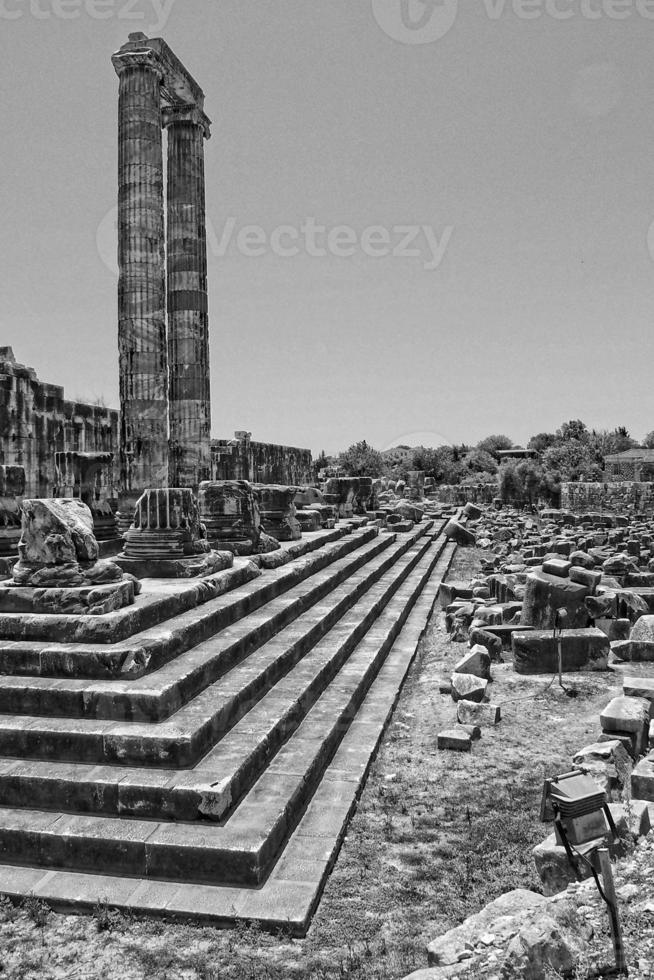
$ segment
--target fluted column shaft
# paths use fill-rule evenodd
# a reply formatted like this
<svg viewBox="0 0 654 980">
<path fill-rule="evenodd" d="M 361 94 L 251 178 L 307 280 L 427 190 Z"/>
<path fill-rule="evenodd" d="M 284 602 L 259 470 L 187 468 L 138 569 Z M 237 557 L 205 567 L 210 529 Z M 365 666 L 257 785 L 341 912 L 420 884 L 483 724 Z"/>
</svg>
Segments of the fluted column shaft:
<svg viewBox="0 0 654 980">
<path fill-rule="evenodd" d="M 161 118 L 161 72 L 151 51 L 120 54 L 112 59 L 120 80 L 119 109 L 119 196 L 118 200 L 119 334 L 121 489 L 127 495 L 139 495 L 145 488 L 168 485 L 168 373 L 166 331 L 166 292 L 165 269 L 163 160 Z"/>
<path fill-rule="evenodd" d="M 178 487 L 197 487 L 200 482 L 210 479 L 210 387 L 209 364 L 204 139 L 209 137 L 209 120 L 199 108 L 192 106 L 176 106 L 164 110 L 163 119 L 168 135 L 167 232 L 168 343 L 169 377 L 169 427 L 170 485 Z"/>
</svg>

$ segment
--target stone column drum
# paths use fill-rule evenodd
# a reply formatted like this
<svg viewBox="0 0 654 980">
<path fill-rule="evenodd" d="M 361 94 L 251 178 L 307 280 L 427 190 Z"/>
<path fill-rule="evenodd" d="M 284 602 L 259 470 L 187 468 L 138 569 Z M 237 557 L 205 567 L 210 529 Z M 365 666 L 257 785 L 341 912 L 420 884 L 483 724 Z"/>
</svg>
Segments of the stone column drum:
<svg viewBox="0 0 654 980">
<path fill-rule="evenodd" d="M 200 482 L 209 480 L 211 475 L 210 430 L 210 383 L 208 337 L 207 262 L 205 197 L 204 140 L 210 138 L 210 121 L 201 109 L 194 105 L 167 107 L 162 113 L 168 136 L 167 216 L 168 358 L 170 367 L 169 388 L 169 428 L 170 482 L 172 486 L 197 488 Z"/>
<path fill-rule="evenodd" d="M 200 512 L 200 519 L 206 528 L 207 538 L 212 547 L 228 550 L 240 555 L 257 554 L 261 533 L 261 522 L 258 499 L 253 487 L 246 481 L 215 481 L 200 484 L 198 500 Z"/>
<path fill-rule="evenodd" d="M 232 567 L 233 553 L 213 551 L 206 538 L 206 530 L 200 521 L 198 506 L 192 491 L 187 488 L 147 489 L 135 505 L 133 524 L 124 536 L 125 544 L 124 552 L 116 558 L 116 563 L 138 578 L 186 578 L 209 575 Z"/>
<path fill-rule="evenodd" d="M 120 50 L 112 60 L 120 81 L 119 108 L 119 195 L 118 199 L 119 339 L 121 486 L 132 503 L 151 484 L 166 486 L 168 482 L 168 374 L 166 332 L 163 159 L 161 120 L 161 71 L 154 53 L 149 51 Z"/>
</svg>

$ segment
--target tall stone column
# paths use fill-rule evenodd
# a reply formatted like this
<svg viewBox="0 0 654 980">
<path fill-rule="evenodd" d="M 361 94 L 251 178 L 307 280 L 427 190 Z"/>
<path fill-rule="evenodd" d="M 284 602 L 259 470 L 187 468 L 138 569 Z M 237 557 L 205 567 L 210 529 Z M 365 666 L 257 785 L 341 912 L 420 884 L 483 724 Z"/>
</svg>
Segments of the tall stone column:
<svg viewBox="0 0 654 980">
<path fill-rule="evenodd" d="M 169 421 L 170 485 L 177 487 L 194 487 L 211 478 L 210 435 L 210 384 L 208 326 L 206 219 L 204 159 L 204 139 L 210 137 L 210 121 L 196 105 L 165 108 L 162 121 L 168 132 L 167 244 L 169 398 Z"/>
<path fill-rule="evenodd" d="M 118 206 L 119 314 L 120 432 L 121 490 L 124 497 L 134 502 L 146 488 L 168 486 L 168 367 L 167 363 L 163 161 L 161 118 L 161 85 L 163 76 L 155 53 L 147 49 L 142 51 L 119 51 L 112 60 L 120 81 L 119 108 L 119 189 Z"/>
</svg>

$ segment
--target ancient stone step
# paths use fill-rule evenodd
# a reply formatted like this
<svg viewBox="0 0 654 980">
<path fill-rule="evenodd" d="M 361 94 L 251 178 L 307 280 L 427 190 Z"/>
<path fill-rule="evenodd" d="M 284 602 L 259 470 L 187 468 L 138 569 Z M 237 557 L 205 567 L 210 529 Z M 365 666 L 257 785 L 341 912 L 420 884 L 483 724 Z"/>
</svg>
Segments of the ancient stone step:
<svg viewBox="0 0 654 980">
<path fill-rule="evenodd" d="M 0 673 L 32 676 L 121 679 L 132 679 L 158 669 L 174 657 L 262 606 L 334 561 L 349 554 L 378 535 L 378 528 L 364 528 L 352 533 L 348 523 L 340 532 L 341 539 L 329 542 L 317 552 L 301 557 L 284 567 L 259 577 L 259 571 L 249 571 L 250 578 L 238 583 L 227 593 L 214 598 L 211 593 L 211 586 L 196 580 L 193 587 L 196 599 L 202 599 L 202 605 L 196 608 L 197 603 L 186 611 L 173 616 L 164 623 L 135 634 L 129 640 L 104 644 L 36 642 L 0 642 Z M 156 583 L 160 591 L 180 588 L 180 582 L 170 583 Z"/>
<path fill-rule="evenodd" d="M 246 662 L 238 670 L 235 678 L 228 676 L 212 685 L 177 711 L 165 722 L 154 725 L 140 723 L 80 719 L 40 718 L 33 716 L 0 716 L 0 755 L 4 756 L 158 767 L 186 767 L 194 764 L 236 721 L 245 704 L 250 705 L 259 697 L 269 679 L 270 655 L 282 661 L 290 644 L 291 656 L 299 659 L 306 647 L 319 638 L 360 595 L 377 582 L 383 585 L 383 596 L 389 595 L 411 565 L 429 545 L 431 538 L 426 536 L 409 550 L 406 563 L 398 559 L 406 549 L 405 543 L 393 545 L 387 558 L 383 555 L 363 568 L 359 586 L 348 581 L 327 600 L 306 613 L 299 619 L 300 638 L 295 633 L 295 623 L 291 632 L 292 640 L 282 635 L 280 642 L 264 649 L 259 668 Z M 366 605 L 358 603 L 357 616 L 370 617 Z"/>
<path fill-rule="evenodd" d="M 147 877 L 211 882 L 260 884 L 269 873 L 281 847 L 289 837 L 369 689 L 417 599 L 431 577 L 442 547 L 431 544 L 389 600 L 380 595 L 379 603 L 383 611 L 353 651 L 344 668 L 336 675 L 264 772 L 223 825 L 159 823 L 146 820 L 125 820 L 95 816 L 76 816 L 40 810 L 0 809 L 0 852 L 5 862 L 28 864 L 42 862 L 47 866 L 114 872 Z"/>
<path fill-rule="evenodd" d="M 369 769 L 432 610 L 440 582 L 445 576 L 454 550 L 450 544 L 442 554 L 429 581 L 415 605 L 334 756 L 299 823 L 266 881 L 257 889 L 217 884 L 208 885 L 95 873 L 86 873 L 7 864 L 2 864 L 2 892 L 16 899 L 31 894 L 60 911 L 92 911 L 99 901 L 134 914 L 165 915 L 225 925 L 253 921 L 268 929 L 290 928 L 296 936 L 305 936 L 327 876 L 335 861 L 350 816 L 363 787 Z"/>
<path fill-rule="evenodd" d="M 185 652 L 159 669 L 155 674 L 124 681 L 80 680 L 60 680 L 54 685 L 51 678 L 0 677 L 0 712 L 68 717 L 85 717 L 114 720 L 156 721 L 165 719 L 192 697 L 213 682 L 236 662 L 293 621 L 305 610 L 326 596 L 362 567 L 372 569 L 371 561 L 393 546 L 393 540 L 379 537 L 366 543 L 346 557 L 333 561 L 325 568 L 271 600 L 259 609 Z M 398 548 L 408 547 L 408 542 L 403 542 Z"/>
</svg>

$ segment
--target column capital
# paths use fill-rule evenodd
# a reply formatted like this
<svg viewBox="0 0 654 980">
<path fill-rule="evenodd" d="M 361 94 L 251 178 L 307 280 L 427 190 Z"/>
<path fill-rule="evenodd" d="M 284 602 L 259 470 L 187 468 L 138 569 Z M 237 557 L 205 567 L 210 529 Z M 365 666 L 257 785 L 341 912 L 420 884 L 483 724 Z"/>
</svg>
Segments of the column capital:
<svg viewBox="0 0 654 980">
<path fill-rule="evenodd" d="M 160 81 L 163 81 L 164 73 L 155 52 L 149 49 L 137 51 L 122 51 L 115 53 L 112 57 L 112 63 L 116 72 L 119 77 L 128 69 L 136 67 L 146 68 L 156 73 Z"/>
<path fill-rule="evenodd" d="M 175 105 L 165 106 L 162 111 L 162 124 L 165 129 L 178 123 L 192 124 L 202 128 L 204 136 L 208 140 L 211 136 L 211 121 L 201 108 L 193 103 L 188 105 Z"/>
</svg>

